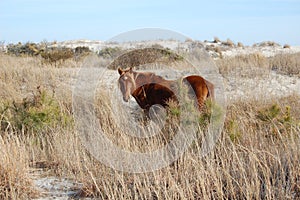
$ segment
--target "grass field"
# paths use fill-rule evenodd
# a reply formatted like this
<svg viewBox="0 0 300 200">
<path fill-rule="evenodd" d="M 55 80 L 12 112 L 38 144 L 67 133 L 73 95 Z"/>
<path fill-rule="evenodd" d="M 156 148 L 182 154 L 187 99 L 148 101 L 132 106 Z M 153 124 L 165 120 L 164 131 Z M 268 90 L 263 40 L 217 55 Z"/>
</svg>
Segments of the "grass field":
<svg viewBox="0 0 300 200">
<path fill-rule="evenodd" d="M 114 170 L 100 163 L 83 146 L 72 115 L 72 90 L 70 86 L 76 74 L 76 67 L 81 66 L 82 61 L 69 59 L 63 62 L 57 67 L 43 62 L 42 58 L 29 56 L 19 57 L 1 53 L 0 58 L 0 118 L 1 122 L 0 141 L 0 199 L 25 199 L 36 198 L 46 196 L 35 186 L 32 171 L 40 168 L 49 176 L 67 178 L 81 185 L 74 188 L 78 197 L 99 197 L 105 199 L 296 199 L 300 198 L 300 103 L 298 94 L 292 94 L 284 97 L 257 99 L 229 102 L 226 114 L 225 125 L 220 138 L 214 150 L 204 157 L 200 157 L 201 137 L 173 164 L 162 169 L 151 172 L 133 174 Z M 273 70 L 281 74 L 299 77 L 299 54 L 281 55 L 269 59 L 259 54 L 222 58 L 216 61 L 221 74 L 225 77 L 230 75 L 233 70 L 240 69 L 248 77 L 256 76 L 255 72 L 244 69 L 260 68 L 264 70 Z M 165 143 L 165 137 L 157 137 L 150 141 L 138 141 L 128 136 L 124 130 L 118 128 L 118 124 L 121 119 L 125 124 L 130 122 L 121 109 L 116 113 L 111 113 L 111 103 L 109 94 L 103 93 L 101 98 L 98 102 L 100 110 L 98 114 L 100 123 L 110 138 L 121 146 L 133 150 L 152 150 Z M 171 136 L 175 133 L 170 129 L 165 134 Z"/>
</svg>

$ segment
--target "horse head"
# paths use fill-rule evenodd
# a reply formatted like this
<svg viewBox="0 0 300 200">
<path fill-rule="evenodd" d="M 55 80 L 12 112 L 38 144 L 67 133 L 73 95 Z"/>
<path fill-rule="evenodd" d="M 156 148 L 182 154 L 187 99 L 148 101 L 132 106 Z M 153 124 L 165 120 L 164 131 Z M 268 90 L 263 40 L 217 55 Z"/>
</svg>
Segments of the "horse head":
<svg viewBox="0 0 300 200">
<path fill-rule="evenodd" d="M 131 94 L 133 93 L 136 88 L 136 86 L 134 74 L 132 67 L 128 68 L 130 69 L 126 69 L 124 70 L 120 68 L 118 68 L 118 72 L 120 76 L 118 80 L 119 86 L 123 96 L 123 100 L 126 102 L 128 102 L 129 99 Z"/>
</svg>

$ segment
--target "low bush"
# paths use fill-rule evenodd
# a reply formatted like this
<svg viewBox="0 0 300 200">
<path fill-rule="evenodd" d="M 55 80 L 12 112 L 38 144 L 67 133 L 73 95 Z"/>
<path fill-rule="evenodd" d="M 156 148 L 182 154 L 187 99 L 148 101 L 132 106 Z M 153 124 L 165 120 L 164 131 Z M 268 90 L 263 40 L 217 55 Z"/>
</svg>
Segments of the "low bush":
<svg viewBox="0 0 300 200">
<path fill-rule="evenodd" d="M 13 55 L 20 56 L 25 55 L 34 56 L 39 55 L 42 51 L 43 53 L 44 49 L 41 49 L 40 45 L 35 43 L 31 43 L 29 42 L 25 44 L 20 43 L 16 44 L 9 44 L 7 47 L 7 53 Z"/>
<path fill-rule="evenodd" d="M 144 48 L 142 49 L 138 49 L 127 52 L 118 57 L 107 67 L 111 69 L 116 69 L 121 66 L 123 68 L 132 67 L 136 67 L 142 65 L 154 63 L 167 63 L 169 64 L 178 61 L 182 61 L 183 57 L 182 56 L 172 52 L 171 50 L 167 49 L 148 48 Z"/>
<path fill-rule="evenodd" d="M 56 68 L 58 65 L 66 60 L 74 57 L 74 53 L 72 49 L 67 48 L 55 49 L 57 48 L 49 50 L 46 52 L 41 53 L 42 58 L 48 63 L 51 63 L 49 64 L 53 65 L 53 63 Z"/>
<path fill-rule="evenodd" d="M 239 42 L 237 43 L 237 47 L 243 48 L 244 47 L 243 43 Z"/>
<path fill-rule="evenodd" d="M 273 41 L 266 41 L 258 43 L 257 43 L 252 46 L 265 47 L 279 47 L 281 46 L 277 43 Z"/>
<path fill-rule="evenodd" d="M 121 48 L 117 47 L 108 47 L 104 48 L 101 50 L 100 51 L 98 54 L 100 56 L 104 58 L 114 58 L 122 54 L 122 52 Z"/>
<path fill-rule="evenodd" d="M 56 67 L 60 64 L 61 64 L 65 61 L 73 58 L 77 61 L 81 58 L 91 53 L 91 50 L 87 47 L 82 47 L 80 46 L 73 49 L 65 47 L 50 47 L 48 43 L 47 42 L 35 43 L 29 43 L 29 42 L 25 44 L 20 43 L 16 44 L 9 44 L 7 47 L 7 54 L 17 56 L 34 56 L 32 57 L 41 56 L 42 58 L 44 63 L 53 65 Z"/>
<path fill-rule="evenodd" d="M 64 127 L 72 123 L 72 118 L 68 115 L 62 112 L 60 106 L 56 100 L 55 100 L 53 95 L 50 95 L 45 91 L 38 87 L 31 97 L 24 98 L 22 102 L 6 102 L 2 103 L 0 110 L 1 114 L 1 131 L 9 131 L 14 133 L 23 134 L 28 134 L 47 133 L 47 129 L 52 127 L 59 126 Z"/>
<path fill-rule="evenodd" d="M 223 45 L 231 47 L 234 47 L 235 45 L 233 41 L 229 39 L 227 39 L 227 40 L 222 42 Z"/>
<path fill-rule="evenodd" d="M 220 43 L 221 41 L 218 37 L 214 37 L 213 43 Z"/>
</svg>

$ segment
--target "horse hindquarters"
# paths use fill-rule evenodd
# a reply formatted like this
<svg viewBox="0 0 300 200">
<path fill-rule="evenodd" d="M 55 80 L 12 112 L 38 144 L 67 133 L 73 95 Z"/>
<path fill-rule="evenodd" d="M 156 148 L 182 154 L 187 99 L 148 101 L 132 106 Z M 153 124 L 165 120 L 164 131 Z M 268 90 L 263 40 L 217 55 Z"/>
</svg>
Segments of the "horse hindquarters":
<svg viewBox="0 0 300 200">
<path fill-rule="evenodd" d="M 214 100 L 215 96 L 214 95 L 214 84 L 213 84 L 210 82 L 206 80 L 205 81 L 206 85 L 208 89 L 208 93 L 209 92 L 207 97 L 208 97 L 212 100 Z"/>
<path fill-rule="evenodd" d="M 187 84 L 190 90 L 189 89 L 189 94 L 195 95 L 197 99 L 198 107 L 199 111 L 200 110 L 202 109 L 207 98 L 207 97 L 211 96 L 211 91 L 209 87 L 212 87 L 213 89 L 213 84 L 210 83 L 200 76 L 196 76 L 195 75 L 191 76 L 185 77 L 183 81 Z"/>
</svg>

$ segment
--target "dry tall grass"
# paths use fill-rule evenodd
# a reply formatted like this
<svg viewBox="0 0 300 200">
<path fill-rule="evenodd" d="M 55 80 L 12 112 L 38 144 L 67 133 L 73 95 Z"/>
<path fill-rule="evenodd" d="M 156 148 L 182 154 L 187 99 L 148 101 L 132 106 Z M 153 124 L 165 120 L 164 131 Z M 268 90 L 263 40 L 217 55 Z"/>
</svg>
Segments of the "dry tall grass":
<svg viewBox="0 0 300 200">
<path fill-rule="evenodd" d="M 26 144 L 17 136 L 5 136 L 1 132 L 0 139 L 0 195 L 0 199 L 27 199 L 31 197 L 37 197 L 38 193 L 35 189 L 31 179 L 29 175 L 29 157 L 28 157 Z"/>
<path fill-rule="evenodd" d="M 78 133 L 71 123 L 67 126 L 55 124 L 40 131 L 36 134 L 27 134 L 6 129 L 0 131 L 0 197 L 10 199 L 31 198 L 36 196 L 29 171 L 29 167 L 41 167 L 39 163 L 43 163 L 42 167 L 61 177 L 66 177 L 83 184 L 77 195 L 81 197 L 87 196 L 108 199 L 295 199 L 300 198 L 300 153 L 299 149 L 300 139 L 300 112 L 299 96 L 291 96 L 283 99 L 267 99 L 257 102 L 250 99 L 246 102 L 240 102 L 228 107 L 224 131 L 213 152 L 205 157 L 199 156 L 200 148 L 200 139 L 196 142 L 172 165 L 159 170 L 147 173 L 132 174 L 114 170 L 102 164 L 92 157 L 82 144 Z M 33 58 L 2 57 L 0 61 L 1 72 L 0 82 L 2 86 L 1 99 L 7 102 L 15 100 L 22 101 L 22 97 L 27 93 L 35 89 L 37 85 L 41 85 L 48 93 L 59 88 L 60 78 L 69 79 L 73 78 L 67 73 L 62 73 L 51 67 L 42 70 Z M 125 116 L 124 110 L 120 109 L 113 113 L 110 105 L 112 100 L 108 94 L 102 94 L 100 109 L 100 121 L 108 135 L 113 136 L 113 132 L 123 137 L 111 138 L 132 149 L 148 144 L 144 149 L 149 150 L 156 147 L 160 141 L 144 142 L 132 140 L 123 129 L 116 129 L 122 119 L 124 124 L 133 122 Z M 59 103 L 62 113 L 70 116 L 71 91 L 67 87 L 64 92 L 55 92 L 54 100 Z M 257 68 L 266 61 L 254 55 L 254 64 Z M 252 59 L 250 55 L 250 61 L 246 61 L 245 67 L 251 66 Z M 230 63 L 223 73 L 229 73 Z M 1 115 L 1 119 L 5 118 L 5 111 Z"/>
<path fill-rule="evenodd" d="M 216 60 L 216 63 L 219 67 L 220 73 L 225 76 L 230 75 L 234 73 L 241 76 L 255 75 L 256 76 L 260 75 L 264 75 L 271 70 L 273 70 L 281 74 L 293 76 L 294 75 L 299 77 L 300 73 L 300 53 L 288 54 L 279 54 L 272 57 L 266 57 L 260 53 L 253 53 L 255 54 L 244 55 L 240 55 L 232 57 L 223 58 Z M 251 71 L 253 73 L 248 73 Z"/>
<path fill-rule="evenodd" d="M 274 57 L 269 59 L 271 69 L 272 69 L 278 72 L 279 73 L 287 75 L 295 75 L 299 77 L 300 77 L 300 53 L 297 53 L 293 54 L 281 54 L 277 55 Z"/>
<path fill-rule="evenodd" d="M 249 77 L 266 75 L 269 71 L 268 59 L 261 54 L 259 53 L 254 53 L 256 54 L 243 55 L 239 55 L 234 57 L 230 57 L 216 60 L 216 64 L 218 65 L 220 73 L 224 76 L 228 76 L 228 75 L 232 76 L 234 74 L 237 76 L 245 77 Z"/>
</svg>

